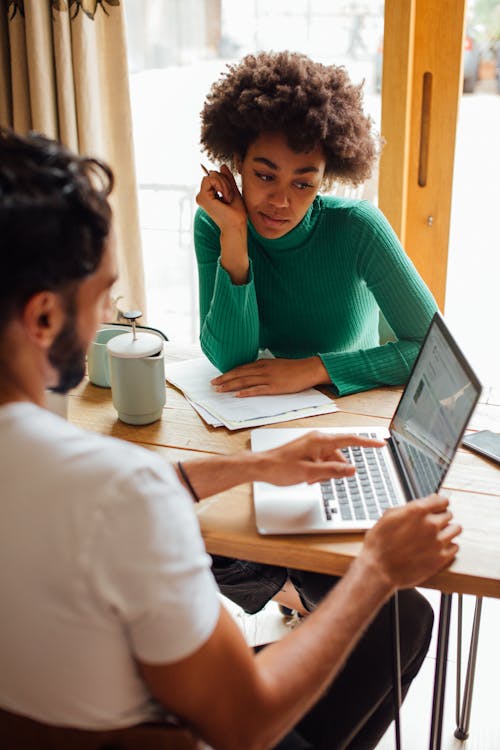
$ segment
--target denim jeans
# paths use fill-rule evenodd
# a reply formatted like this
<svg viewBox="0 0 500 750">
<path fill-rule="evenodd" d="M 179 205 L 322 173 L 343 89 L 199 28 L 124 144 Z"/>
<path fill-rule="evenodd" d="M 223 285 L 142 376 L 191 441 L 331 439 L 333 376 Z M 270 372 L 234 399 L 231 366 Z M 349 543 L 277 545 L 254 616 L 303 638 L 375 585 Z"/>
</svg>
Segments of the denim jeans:
<svg viewBox="0 0 500 750">
<path fill-rule="evenodd" d="M 212 555 L 212 571 L 220 589 L 221 593 L 244 609 L 249 614 L 254 614 L 264 607 L 283 587 L 288 577 L 288 570 L 282 567 L 257 563 L 214 555 Z"/>
</svg>

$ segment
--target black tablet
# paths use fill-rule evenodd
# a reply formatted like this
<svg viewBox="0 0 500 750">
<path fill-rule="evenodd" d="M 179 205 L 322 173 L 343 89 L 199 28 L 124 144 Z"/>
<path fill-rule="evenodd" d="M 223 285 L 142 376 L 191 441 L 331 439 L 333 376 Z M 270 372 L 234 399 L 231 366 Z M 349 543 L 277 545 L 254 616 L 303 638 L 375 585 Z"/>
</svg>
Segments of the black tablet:
<svg viewBox="0 0 500 750">
<path fill-rule="evenodd" d="M 463 438 L 462 443 L 465 446 L 487 457 L 496 462 L 500 465 L 500 434 L 487 430 L 483 430 L 467 436 Z"/>
</svg>

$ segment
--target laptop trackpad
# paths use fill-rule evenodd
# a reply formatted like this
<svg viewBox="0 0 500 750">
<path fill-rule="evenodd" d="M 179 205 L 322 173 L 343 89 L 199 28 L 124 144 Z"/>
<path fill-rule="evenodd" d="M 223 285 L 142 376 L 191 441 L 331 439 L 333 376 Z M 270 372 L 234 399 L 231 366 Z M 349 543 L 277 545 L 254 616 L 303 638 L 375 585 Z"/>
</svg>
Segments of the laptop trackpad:
<svg viewBox="0 0 500 750">
<path fill-rule="evenodd" d="M 321 495 L 319 490 L 311 496 L 311 487 L 305 487 L 302 492 L 300 486 L 290 487 L 290 493 L 284 496 L 280 493 L 274 494 L 271 489 L 264 496 L 260 496 L 258 500 L 257 524 L 260 533 L 303 533 L 304 529 L 321 528 L 324 524 L 324 517 L 321 500 Z"/>
</svg>

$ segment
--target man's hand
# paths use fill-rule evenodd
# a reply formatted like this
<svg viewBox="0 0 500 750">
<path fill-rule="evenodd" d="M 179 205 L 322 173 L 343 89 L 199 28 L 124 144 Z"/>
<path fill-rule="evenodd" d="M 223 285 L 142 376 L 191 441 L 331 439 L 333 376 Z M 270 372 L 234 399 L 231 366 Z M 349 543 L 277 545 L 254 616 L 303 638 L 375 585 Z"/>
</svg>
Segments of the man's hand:
<svg viewBox="0 0 500 750">
<path fill-rule="evenodd" d="M 363 549 L 360 559 L 375 567 L 388 584 L 395 589 L 412 587 L 427 579 L 452 562 L 458 552 L 458 545 L 453 541 L 461 532 L 461 527 L 455 523 L 451 523 L 452 517 L 447 498 L 434 494 L 422 499 L 410 501 L 407 505 L 387 511 L 375 526 L 366 535 Z"/>
<path fill-rule="evenodd" d="M 303 436 L 279 447 L 261 452 L 242 451 L 231 456 L 214 456 L 210 458 L 184 462 L 183 466 L 198 496 L 204 498 L 238 485 L 254 481 L 264 481 L 278 485 L 286 486 L 302 482 L 312 483 L 335 477 L 351 476 L 356 469 L 344 459 L 341 449 L 350 445 L 355 446 L 382 447 L 384 442 L 352 435 L 332 435 L 315 431 L 311 431 Z"/>
<path fill-rule="evenodd" d="M 300 359 L 261 359 L 237 367 L 210 381 L 217 392 L 229 392 L 236 391 L 235 396 L 242 397 L 296 393 L 317 385 L 330 383 L 330 378 L 319 356 Z"/>
<path fill-rule="evenodd" d="M 312 431 L 303 436 L 277 448 L 262 452 L 254 455 L 263 459 L 259 473 L 258 479 L 277 485 L 286 486 L 303 482 L 312 483 L 334 478 L 350 476 L 355 473 L 355 467 L 346 461 L 340 449 L 350 446 L 382 447 L 385 442 L 349 434 L 331 435 L 317 431 Z"/>
</svg>

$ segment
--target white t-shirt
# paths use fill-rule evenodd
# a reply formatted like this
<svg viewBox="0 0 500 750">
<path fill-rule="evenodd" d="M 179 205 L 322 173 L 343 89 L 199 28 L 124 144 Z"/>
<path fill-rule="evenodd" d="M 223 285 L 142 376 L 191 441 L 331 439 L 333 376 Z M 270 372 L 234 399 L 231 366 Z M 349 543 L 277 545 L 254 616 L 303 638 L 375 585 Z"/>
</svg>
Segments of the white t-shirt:
<svg viewBox="0 0 500 750">
<path fill-rule="evenodd" d="M 217 591 L 190 498 L 170 466 L 154 453 L 115 439 L 84 432 L 34 404 L 22 402 L 0 407 L 0 707 L 50 723 L 93 729 L 127 726 L 156 717 L 159 711 L 138 674 L 134 658 L 150 663 L 170 663 L 184 658 L 201 646 L 213 632 L 220 612 Z"/>
</svg>

